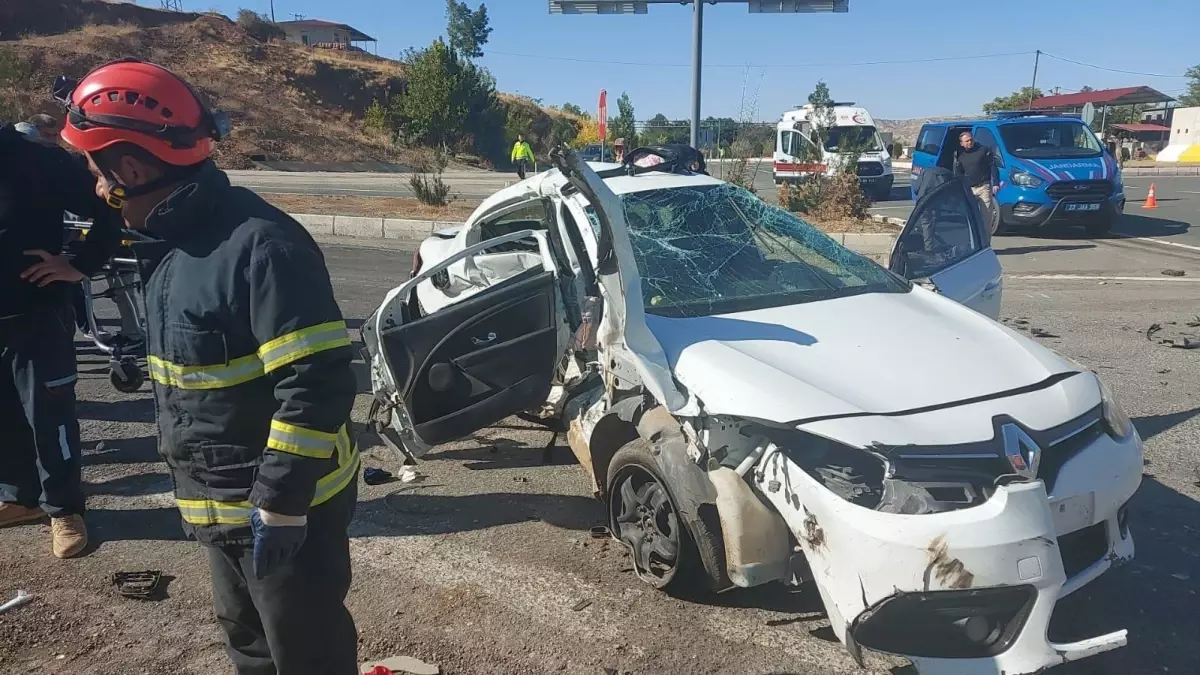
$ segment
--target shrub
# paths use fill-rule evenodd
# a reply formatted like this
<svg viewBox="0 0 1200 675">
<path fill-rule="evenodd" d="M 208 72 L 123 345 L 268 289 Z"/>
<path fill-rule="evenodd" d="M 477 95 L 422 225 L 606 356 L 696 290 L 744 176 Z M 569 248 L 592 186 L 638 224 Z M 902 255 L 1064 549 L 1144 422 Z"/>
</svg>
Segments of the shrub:
<svg viewBox="0 0 1200 675">
<path fill-rule="evenodd" d="M 893 141 L 892 153 L 891 154 L 893 158 L 900 158 L 904 156 L 904 146 L 903 142 L 897 139 Z"/>
<path fill-rule="evenodd" d="M 821 220 L 864 219 L 869 215 L 871 200 L 861 189 L 858 178 L 854 173 L 840 172 L 833 176 L 810 176 L 795 185 L 782 184 L 778 192 L 778 205 L 786 210 L 811 215 Z"/>
<path fill-rule="evenodd" d="M 432 206 L 444 207 L 450 203 L 450 186 L 443 181 L 442 175 L 447 165 L 447 159 L 441 151 L 435 151 L 431 160 L 422 163 L 418 172 L 413 174 L 409 179 L 409 184 L 415 196 L 421 203 Z"/>
<path fill-rule="evenodd" d="M 251 9 L 239 9 L 236 22 L 239 27 L 252 37 L 261 41 L 280 40 L 285 39 L 286 33 L 280 26 L 266 19 Z"/>
</svg>

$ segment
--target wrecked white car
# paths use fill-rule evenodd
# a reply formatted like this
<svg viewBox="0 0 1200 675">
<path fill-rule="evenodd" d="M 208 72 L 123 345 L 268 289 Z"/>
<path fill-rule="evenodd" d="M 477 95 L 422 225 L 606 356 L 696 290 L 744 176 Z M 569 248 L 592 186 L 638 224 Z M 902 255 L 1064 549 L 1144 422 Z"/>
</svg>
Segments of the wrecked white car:
<svg viewBox="0 0 1200 675">
<path fill-rule="evenodd" d="M 376 396 L 373 418 L 389 443 L 411 457 L 525 410 L 558 422 L 607 509 L 612 535 L 629 548 L 639 577 L 663 589 L 699 578 L 717 591 L 776 582 L 816 586 L 837 635 L 857 660 L 864 648 L 903 655 L 922 673 L 1022 675 L 1125 645 L 1125 630 L 1068 645 L 1049 642 L 1046 629 L 1056 602 L 1134 554 L 1125 506 L 1142 480 L 1142 442 L 1127 416 L 1094 374 L 996 322 L 1001 292 L 1000 269 L 972 195 L 958 180 L 938 187 L 919 202 L 885 269 L 739 187 L 690 171 L 670 158 L 652 169 L 584 163 L 569 152 L 556 156 L 557 167 L 504 190 L 484 202 L 462 229 L 425 242 L 413 277 L 393 290 L 363 328 Z"/>
</svg>

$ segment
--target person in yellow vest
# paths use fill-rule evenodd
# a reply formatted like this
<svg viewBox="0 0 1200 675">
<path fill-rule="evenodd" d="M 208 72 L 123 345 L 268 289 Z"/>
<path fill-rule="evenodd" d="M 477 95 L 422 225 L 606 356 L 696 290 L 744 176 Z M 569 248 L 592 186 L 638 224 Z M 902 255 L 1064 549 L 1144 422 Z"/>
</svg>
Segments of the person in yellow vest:
<svg viewBox="0 0 1200 675">
<path fill-rule="evenodd" d="M 514 145 L 511 154 L 511 160 L 515 167 L 520 179 L 525 179 L 527 166 L 534 163 L 534 156 L 530 145 L 523 139 L 523 135 L 518 135 L 518 139 Z"/>
</svg>

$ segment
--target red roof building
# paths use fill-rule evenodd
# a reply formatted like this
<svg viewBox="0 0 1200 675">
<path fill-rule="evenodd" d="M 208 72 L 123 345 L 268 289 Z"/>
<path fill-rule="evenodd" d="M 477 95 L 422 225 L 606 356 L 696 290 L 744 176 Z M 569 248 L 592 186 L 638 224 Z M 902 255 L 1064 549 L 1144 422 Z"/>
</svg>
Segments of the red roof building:
<svg viewBox="0 0 1200 675">
<path fill-rule="evenodd" d="M 1164 103 L 1175 100 L 1174 98 L 1146 86 L 1138 86 L 1059 95 L 1045 96 L 1034 100 L 1031 107 L 1035 109 L 1078 110 L 1086 104 L 1091 103 L 1098 108 L 1102 106 L 1126 106 L 1144 104 Z"/>
</svg>

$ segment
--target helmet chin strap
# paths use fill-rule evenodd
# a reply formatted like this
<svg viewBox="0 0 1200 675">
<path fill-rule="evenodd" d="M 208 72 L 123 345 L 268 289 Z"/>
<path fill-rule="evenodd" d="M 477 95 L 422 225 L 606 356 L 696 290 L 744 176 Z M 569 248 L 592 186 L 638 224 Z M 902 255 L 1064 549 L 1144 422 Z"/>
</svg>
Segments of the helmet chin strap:
<svg viewBox="0 0 1200 675">
<path fill-rule="evenodd" d="M 107 179 L 112 186 L 107 194 L 106 201 L 111 208 L 120 210 L 128 200 L 147 195 L 181 181 L 195 174 L 202 165 L 184 167 L 170 166 L 165 172 L 155 179 L 137 186 L 130 186 L 123 184 L 112 170 L 103 170 Z"/>
</svg>

